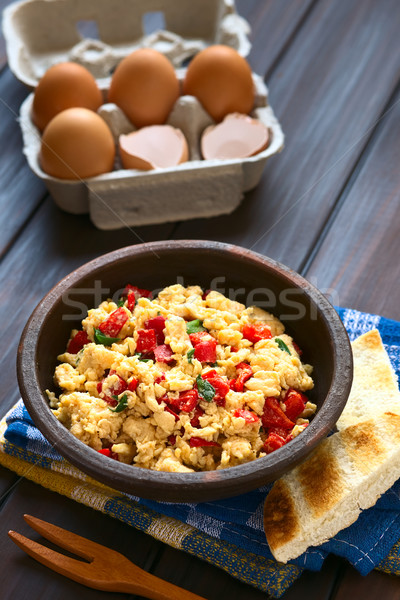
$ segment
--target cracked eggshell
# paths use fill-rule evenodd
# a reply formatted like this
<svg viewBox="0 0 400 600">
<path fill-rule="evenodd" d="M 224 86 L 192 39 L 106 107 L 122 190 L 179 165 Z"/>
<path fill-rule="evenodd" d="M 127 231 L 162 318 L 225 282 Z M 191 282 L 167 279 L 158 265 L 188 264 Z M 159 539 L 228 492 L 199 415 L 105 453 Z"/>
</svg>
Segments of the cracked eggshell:
<svg viewBox="0 0 400 600">
<path fill-rule="evenodd" d="M 121 135 L 119 139 L 119 151 L 122 164 L 125 169 L 130 169 L 149 170 L 163 168 L 170 168 L 187 161 L 189 156 L 187 142 L 181 130 L 174 128 L 169 125 L 152 125 L 154 126 L 145 127 L 127 135 Z"/>
<path fill-rule="evenodd" d="M 201 137 L 201 149 L 202 155 L 205 160 L 215 159 L 224 160 L 239 158 L 247 158 L 260 152 L 268 147 L 270 137 L 268 128 L 259 120 L 255 119 L 243 114 L 234 113 L 226 116 L 222 122 L 216 125 L 207 127 Z"/>
</svg>

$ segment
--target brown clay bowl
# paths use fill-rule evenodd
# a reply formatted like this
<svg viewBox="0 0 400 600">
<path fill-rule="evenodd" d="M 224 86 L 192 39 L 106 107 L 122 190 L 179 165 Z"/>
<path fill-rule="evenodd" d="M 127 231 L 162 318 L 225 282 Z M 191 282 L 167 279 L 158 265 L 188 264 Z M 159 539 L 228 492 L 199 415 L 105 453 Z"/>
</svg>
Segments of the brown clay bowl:
<svg viewBox="0 0 400 600">
<path fill-rule="evenodd" d="M 318 290 L 294 271 L 270 259 L 240 247 L 209 241 L 171 241 L 143 244 L 121 249 L 100 257 L 80 267 L 57 284 L 39 304 L 28 321 L 21 338 L 17 359 L 18 379 L 23 400 L 37 427 L 64 457 L 90 476 L 118 490 L 146 498 L 176 502 L 207 501 L 241 494 L 276 479 L 304 459 L 333 428 L 347 401 L 352 381 L 352 354 L 347 334 L 335 310 Z M 306 430 L 287 445 L 262 458 L 246 464 L 212 472 L 178 473 L 158 472 L 123 464 L 103 456 L 76 439 L 51 413 L 45 391 L 54 389 L 53 376 L 58 354 L 64 352 L 71 328 L 79 325 L 83 310 L 93 307 L 129 283 L 154 290 L 183 280 L 185 284 L 199 284 L 205 289 L 213 288 L 247 304 L 257 304 L 279 317 L 303 351 L 303 360 L 313 365 L 315 386 L 308 398 L 318 406 L 317 413 Z M 102 296 L 95 298 L 95 291 L 101 285 L 104 291 Z"/>
</svg>

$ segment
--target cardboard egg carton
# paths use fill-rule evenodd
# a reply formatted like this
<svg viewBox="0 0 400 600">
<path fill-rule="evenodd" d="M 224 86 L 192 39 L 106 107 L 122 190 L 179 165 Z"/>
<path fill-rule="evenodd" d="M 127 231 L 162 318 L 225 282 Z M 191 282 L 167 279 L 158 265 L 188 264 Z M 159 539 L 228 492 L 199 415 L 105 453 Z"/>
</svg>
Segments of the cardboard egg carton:
<svg viewBox="0 0 400 600">
<path fill-rule="evenodd" d="M 179 65 L 206 46 L 221 42 L 233 47 L 245 57 L 250 50 L 248 23 L 237 14 L 233 0 L 25 0 L 11 5 L 3 13 L 3 27 L 10 67 L 18 79 L 33 87 L 52 64 L 72 60 L 86 66 L 96 78 L 105 100 L 98 112 L 108 124 L 116 141 L 120 134 L 136 130 L 117 106 L 106 102 L 111 73 L 122 58 L 139 47 L 152 47 L 162 52 L 173 62 L 181 84 L 186 70 Z M 183 131 L 189 146 L 189 161 L 172 168 L 143 171 L 122 169 L 118 155 L 112 172 L 81 181 L 60 180 L 44 173 L 39 165 L 40 133 L 31 120 L 32 93 L 27 98 L 20 108 L 20 120 L 26 157 L 31 168 L 45 183 L 57 205 L 65 211 L 76 214 L 90 213 L 91 220 L 99 229 L 112 229 L 227 214 L 236 209 L 246 192 L 257 185 L 268 158 L 283 148 L 284 138 L 281 128 L 268 102 L 268 91 L 261 78 L 253 73 L 256 98 L 252 116 L 268 126 L 271 142 L 267 149 L 250 158 L 231 160 L 200 160 L 200 137 L 205 128 L 214 122 L 195 97 L 182 95 L 174 105 L 167 122 Z M 163 17 L 167 30 L 160 30 L 144 35 L 142 25 L 149 16 L 157 21 Z M 82 37 L 77 28 L 79 23 L 93 29 L 94 19 L 100 39 Z"/>
</svg>

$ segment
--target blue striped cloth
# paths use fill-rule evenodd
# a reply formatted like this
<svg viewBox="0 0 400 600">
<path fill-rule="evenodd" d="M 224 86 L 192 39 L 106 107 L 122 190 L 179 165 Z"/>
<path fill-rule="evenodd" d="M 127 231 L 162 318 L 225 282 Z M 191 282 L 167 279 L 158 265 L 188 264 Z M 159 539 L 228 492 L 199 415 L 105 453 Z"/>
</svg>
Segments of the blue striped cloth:
<svg viewBox="0 0 400 600">
<path fill-rule="evenodd" d="M 271 486 L 266 486 L 237 497 L 217 501 L 192 504 L 177 504 L 157 502 L 119 493 L 107 497 L 101 506 L 102 510 L 150 533 L 168 543 L 171 536 L 157 536 L 153 520 L 163 516 L 171 519 L 169 526 L 178 530 L 176 522 L 187 525 L 177 533 L 180 543 L 172 544 L 223 568 L 243 581 L 255 585 L 277 597 L 298 577 L 303 569 L 319 570 L 328 554 L 333 553 L 346 558 L 362 574 L 366 574 L 379 565 L 384 570 L 400 574 L 400 547 L 395 545 L 400 539 L 400 480 L 381 497 L 375 506 L 363 512 L 355 523 L 321 546 L 310 548 L 289 565 L 280 565 L 272 558 L 263 529 L 263 503 Z M 2 451 L 45 469 L 54 469 L 53 465 L 67 463 L 50 445 L 35 426 L 21 400 L 8 415 Z M 373 328 L 378 328 L 395 371 L 400 376 L 400 323 L 375 315 L 368 314 L 349 309 L 338 309 L 339 314 L 352 340 Z M 262 576 L 259 569 L 263 563 L 267 570 Z M 390 564 L 385 559 L 391 551 Z M 229 566 L 233 556 L 236 562 Z M 86 478 L 78 472 L 77 477 Z M 246 561 L 246 557 L 251 557 L 252 561 Z"/>
</svg>

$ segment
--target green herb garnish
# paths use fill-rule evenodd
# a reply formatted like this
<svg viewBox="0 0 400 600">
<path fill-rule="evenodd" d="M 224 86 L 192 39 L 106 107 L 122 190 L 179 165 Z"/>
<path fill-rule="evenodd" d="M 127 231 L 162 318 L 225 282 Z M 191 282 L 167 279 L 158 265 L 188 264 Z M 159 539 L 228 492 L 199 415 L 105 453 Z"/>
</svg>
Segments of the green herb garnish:
<svg viewBox="0 0 400 600">
<path fill-rule="evenodd" d="M 135 353 L 135 355 L 139 360 L 143 362 L 147 362 L 151 360 L 153 359 L 148 358 L 144 358 L 142 357 L 142 353 Z"/>
<path fill-rule="evenodd" d="M 208 402 L 212 401 L 214 397 L 216 392 L 214 387 L 206 380 L 205 380 L 200 376 L 202 375 L 198 375 L 196 379 L 197 386 L 199 394 L 202 398 Z"/>
<path fill-rule="evenodd" d="M 83 348 L 77 353 L 75 361 L 75 366 L 78 366 L 83 354 L 84 348 Z"/>
<path fill-rule="evenodd" d="M 217 361 L 213 363 L 210 363 L 210 366 L 216 368 L 214 367 L 218 367 L 219 366 Z"/>
<path fill-rule="evenodd" d="M 122 297 L 120 297 L 117 303 L 117 305 L 119 308 L 124 306 L 125 304 L 126 298 Z"/>
<path fill-rule="evenodd" d="M 281 339 L 279 338 L 275 338 L 275 340 L 277 344 L 280 349 L 281 350 L 287 352 L 290 356 L 291 354 L 291 353 L 288 347 L 285 342 Z"/>
<path fill-rule="evenodd" d="M 109 406 L 108 408 L 113 412 L 117 413 L 121 412 L 127 408 L 128 406 L 128 398 L 127 394 L 124 394 L 120 399 L 115 395 L 111 396 L 118 401 L 117 407 L 113 408 Z"/>
<path fill-rule="evenodd" d="M 189 322 L 187 322 L 186 327 L 187 333 L 190 334 L 197 333 L 202 331 L 206 331 L 202 324 L 202 321 L 201 321 L 197 319 Z"/>
<path fill-rule="evenodd" d="M 121 342 L 121 338 L 114 338 L 104 335 L 99 329 L 95 329 L 94 332 L 94 340 L 96 344 L 101 344 L 107 346 L 109 346 L 113 344 L 113 343 L 117 343 Z"/>
<path fill-rule="evenodd" d="M 187 355 L 188 363 L 192 364 L 192 360 L 194 356 L 195 349 L 193 348 L 187 352 Z"/>
</svg>

